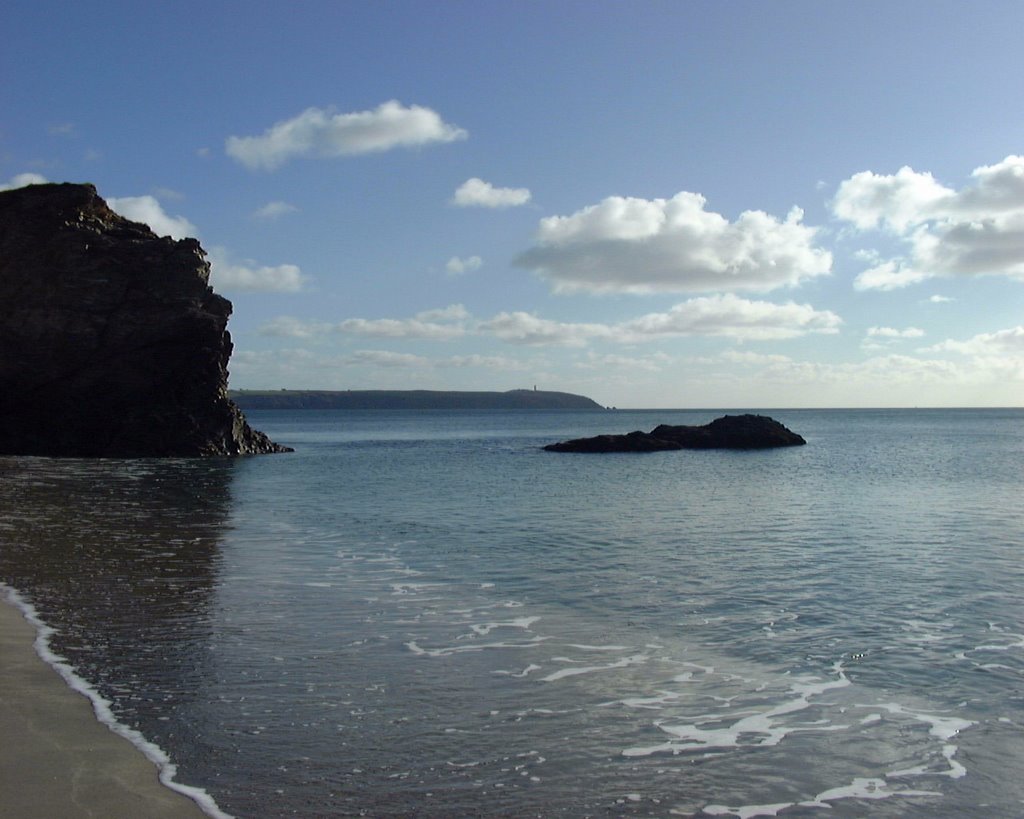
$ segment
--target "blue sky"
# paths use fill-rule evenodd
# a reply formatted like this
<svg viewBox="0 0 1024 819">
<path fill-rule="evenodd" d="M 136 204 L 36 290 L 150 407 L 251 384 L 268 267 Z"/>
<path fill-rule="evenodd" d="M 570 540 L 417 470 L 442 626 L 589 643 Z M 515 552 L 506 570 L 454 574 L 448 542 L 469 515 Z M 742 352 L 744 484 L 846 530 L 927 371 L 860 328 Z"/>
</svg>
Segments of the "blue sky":
<svg viewBox="0 0 1024 819">
<path fill-rule="evenodd" d="M 0 187 L 39 181 L 92 181 L 116 210 L 170 236 L 197 235 L 212 260 L 212 285 L 233 301 L 231 385 L 238 388 L 558 389 L 586 394 L 603 404 L 624 407 L 937 406 L 1022 405 L 1024 398 L 1024 6 L 1018 2 L 636 2 L 270 2 L 78 3 L 12 0 L 0 12 L 6 37 L 0 60 Z"/>
</svg>

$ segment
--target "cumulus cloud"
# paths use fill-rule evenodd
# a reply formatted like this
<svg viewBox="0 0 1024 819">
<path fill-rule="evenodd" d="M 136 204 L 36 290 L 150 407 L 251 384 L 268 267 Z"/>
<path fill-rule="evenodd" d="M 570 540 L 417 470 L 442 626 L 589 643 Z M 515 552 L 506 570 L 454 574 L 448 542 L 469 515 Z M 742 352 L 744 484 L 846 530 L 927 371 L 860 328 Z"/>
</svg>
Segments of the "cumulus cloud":
<svg viewBox="0 0 1024 819">
<path fill-rule="evenodd" d="M 481 256 L 471 256 L 466 258 L 453 257 L 449 259 L 445 266 L 447 272 L 451 275 L 459 275 L 479 269 L 483 264 Z"/>
<path fill-rule="evenodd" d="M 209 253 L 211 268 L 211 282 L 217 289 L 225 291 L 274 292 L 296 292 L 302 289 L 305 279 L 299 267 L 293 264 L 284 264 L 273 266 L 262 266 L 251 260 L 233 261 L 223 247 L 212 247 Z"/>
<path fill-rule="evenodd" d="M 817 310 L 809 305 L 790 302 L 782 304 L 744 299 L 731 294 L 694 298 L 676 305 L 666 312 L 648 314 L 615 326 L 615 334 L 624 341 L 635 341 L 677 336 L 712 336 L 729 337 L 741 340 L 768 340 L 794 338 L 811 333 L 833 334 L 838 332 L 843 320 L 833 312 Z"/>
<path fill-rule="evenodd" d="M 499 208 L 520 206 L 529 202 L 531 198 L 531 192 L 526 188 L 499 188 L 479 178 L 474 177 L 467 180 L 456 190 L 452 200 L 453 204 L 464 207 L 476 207 Z"/>
<path fill-rule="evenodd" d="M 835 215 L 862 230 L 880 229 L 900 238 L 908 248 L 907 256 L 887 260 L 860 274 L 854 284 L 859 289 L 896 289 L 936 276 L 996 274 L 1024 280 L 1024 156 L 1010 156 L 994 165 L 975 168 L 969 184 L 958 191 L 940 184 L 930 173 L 919 173 L 906 166 L 893 175 L 879 175 L 866 170 L 841 183 L 831 206 Z"/>
<path fill-rule="evenodd" d="M 198 229 L 184 217 L 170 215 L 165 212 L 157 199 L 149 195 L 133 197 L 107 198 L 107 203 L 111 209 L 125 218 L 148 225 L 158 236 L 168 236 L 177 240 L 198 235 Z"/>
<path fill-rule="evenodd" d="M 296 157 L 315 158 L 330 158 L 386 151 L 397 147 L 413 147 L 436 143 L 444 143 L 465 139 L 468 135 L 465 130 L 445 122 L 435 111 L 418 105 L 406 106 L 392 99 L 372 110 L 346 113 L 334 113 L 332 109 L 309 108 L 291 119 L 278 122 L 259 136 L 231 136 L 226 141 L 226 153 L 250 169 L 273 169 Z"/>
<path fill-rule="evenodd" d="M 949 351 L 971 356 L 995 356 L 1010 355 L 1024 358 L 1024 325 L 991 333 L 978 334 L 966 341 L 947 340 L 931 347 L 926 348 L 925 352 L 942 352 Z"/>
<path fill-rule="evenodd" d="M 901 330 L 896 328 L 875 326 L 868 329 L 866 335 L 873 338 L 903 339 L 914 338 L 919 338 L 925 335 L 924 331 L 918 328 L 911 327 Z"/>
<path fill-rule="evenodd" d="M 953 298 L 937 294 L 936 294 L 929 297 L 928 301 L 931 303 L 949 303 L 955 301 Z"/>
<path fill-rule="evenodd" d="M 253 214 L 255 218 L 268 221 L 275 220 L 285 215 L 292 213 L 297 212 L 298 208 L 292 204 L 282 201 L 271 201 L 256 210 Z"/>
<path fill-rule="evenodd" d="M 48 182 L 46 178 L 39 174 L 35 173 L 23 173 L 16 175 L 5 183 L 0 183 L 0 191 L 15 189 L 35 184 L 44 184 Z"/>
<path fill-rule="evenodd" d="M 762 211 L 744 211 L 735 222 L 705 209 L 706 199 L 698 193 L 680 192 L 670 199 L 649 200 L 613 196 L 570 215 L 545 217 L 539 224 L 535 246 L 518 256 L 516 263 L 549 279 L 557 291 L 631 292 L 636 293 L 752 290 L 761 291 L 800 284 L 803 280 L 830 272 L 832 260 L 830 252 L 813 245 L 818 229 L 802 224 L 803 211 L 795 207 L 783 221 Z"/>
</svg>

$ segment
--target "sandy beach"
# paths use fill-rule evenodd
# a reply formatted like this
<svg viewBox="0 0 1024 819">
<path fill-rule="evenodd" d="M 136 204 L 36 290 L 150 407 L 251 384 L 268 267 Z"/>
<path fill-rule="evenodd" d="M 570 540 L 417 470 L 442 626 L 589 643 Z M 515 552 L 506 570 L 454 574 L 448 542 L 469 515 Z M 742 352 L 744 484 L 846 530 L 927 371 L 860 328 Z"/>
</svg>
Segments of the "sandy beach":
<svg viewBox="0 0 1024 819">
<path fill-rule="evenodd" d="M 156 766 L 126 739 L 117 735 L 97 720 L 88 698 L 69 688 L 59 674 L 39 658 L 34 649 L 35 629 L 17 608 L 0 598 L 0 737 L 0 815 L 25 819 L 61 817 L 103 817 L 109 819 L 148 817 L 152 819 L 200 817 L 206 816 L 193 800 L 160 784 Z"/>
</svg>

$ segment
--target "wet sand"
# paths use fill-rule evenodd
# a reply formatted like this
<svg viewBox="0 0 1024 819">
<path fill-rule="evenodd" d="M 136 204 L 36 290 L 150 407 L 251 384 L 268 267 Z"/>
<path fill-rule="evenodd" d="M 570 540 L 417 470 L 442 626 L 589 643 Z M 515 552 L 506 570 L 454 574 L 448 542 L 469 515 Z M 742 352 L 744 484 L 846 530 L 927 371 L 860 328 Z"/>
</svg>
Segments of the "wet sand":
<svg viewBox="0 0 1024 819">
<path fill-rule="evenodd" d="M 34 626 L 0 595 L 0 738 L 0 815 L 25 819 L 51 819 L 55 817 L 152 818 L 185 819 L 207 815 L 190 798 L 165 787 L 159 782 L 157 767 L 127 740 L 98 722 L 89 699 L 68 687 L 61 676 L 38 657 L 32 645 L 36 635 Z"/>
</svg>

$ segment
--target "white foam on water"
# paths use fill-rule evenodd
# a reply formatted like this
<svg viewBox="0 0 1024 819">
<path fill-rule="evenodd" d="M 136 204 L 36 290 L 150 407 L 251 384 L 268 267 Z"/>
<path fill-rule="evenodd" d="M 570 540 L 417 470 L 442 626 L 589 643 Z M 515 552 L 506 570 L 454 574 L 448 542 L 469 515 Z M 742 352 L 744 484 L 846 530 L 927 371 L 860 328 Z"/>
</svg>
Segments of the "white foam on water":
<svg viewBox="0 0 1024 819">
<path fill-rule="evenodd" d="M 626 698 L 602 703 L 598 703 L 598 707 L 608 707 L 618 705 L 624 705 L 631 708 L 652 709 L 659 710 L 669 703 L 674 702 L 680 699 L 682 695 L 680 692 L 664 691 L 660 691 L 659 696 Z"/>
<path fill-rule="evenodd" d="M 621 752 L 625 757 L 641 757 L 666 752 L 674 754 L 687 751 L 703 751 L 752 745 L 765 747 L 778 745 L 788 735 L 796 732 L 844 730 L 850 726 L 826 724 L 820 721 L 793 726 L 781 724 L 779 718 L 807 709 L 812 705 L 811 698 L 832 689 L 850 685 L 840 664 L 832 666 L 838 677 L 832 681 L 806 677 L 796 677 L 788 690 L 794 697 L 766 710 L 747 714 L 726 725 L 712 728 L 703 727 L 722 721 L 724 715 L 706 714 L 699 723 L 672 725 L 657 721 L 656 726 L 674 739 L 652 746 L 627 748 Z"/>
<path fill-rule="evenodd" d="M 941 716 L 913 711 L 897 703 L 885 703 L 876 705 L 892 714 L 907 716 L 930 725 L 929 734 L 943 742 L 942 755 L 950 767 L 944 771 L 930 771 L 924 766 L 888 773 L 887 776 L 896 777 L 931 775 L 941 775 L 956 779 L 961 778 L 967 774 L 966 768 L 954 758 L 958 747 L 948 741 L 964 730 L 974 725 L 973 721 L 955 717 Z"/>
<path fill-rule="evenodd" d="M 417 594 L 425 589 L 437 587 L 443 585 L 439 583 L 431 583 L 423 582 L 421 583 L 407 582 L 402 583 L 394 583 L 390 584 L 392 590 L 392 594 L 399 595 L 410 595 Z"/>
<path fill-rule="evenodd" d="M 830 803 L 847 799 L 878 800 L 896 796 L 941 797 L 940 792 L 903 789 L 893 789 L 885 780 L 877 778 L 855 778 L 850 784 L 836 787 L 821 792 L 811 799 L 802 801 L 759 805 L 728 806 L 715 804 L 704 806 L 702 813 L 718 816 L 735 816 L 741 819 L 751 819 L 763 816 L 778 816 L 781 812 L 793 807 L 832 808 Z"/>
<path fill-rule="evenodd" d="M 507 670 L 495 670 L 490 673 L 497 675 L 502 675 L 517 678 L 524 678 L 531 673 L 542 669 L 542 666 L 531 663 L 526 666 L 522 671 L 515 672 Z"/>
<path fill-rule="evenodd" d="M 471 630 L 478 635 L 485 636 L 489 634 L 492 630 L 500 628 L 517 628 L 527 630 L 536 622 L 542 618 L 539 616 L 528 616 L 514 619 L 510 621 L 475 624 L 470 626 Z"/>
<path fill-rule="evenodd" d="M 575 644 L 566 644 L 567 647 L 574 648 L 586 651 L 623 651 L 630 650 L 630 646 L 610 645 L 597 645 Z"/>
<path fill-rule="evenodd" d="M 203 789 L 176 782 L 177 767 L 163 749 L 148 740 L 138 731 L 118 722 L 111 708 L 111 703 L 83 678 L 76 673 L 73 667 L 51 649 L 49 640 L 57 632 L 40 618 L 34 606 L 25 599 L 18 591 L 4 583 L 0 582 L 0 592 L 6 601 L 20 610 L 24 617 L 36 630 L 37 635 L 33 645 L 36 653 L 41 659 L 57 671 L 71 689 L 85 696 L 91 702 L 96 719 L 114 733 L 130 742 L 157 768 L 159 781 L 166 787 L 189 798 L 197 804 L 204 813 L 215 819 L 234 819 L 231 815 L 221 810 L 212 797 Z"/>
<path fill-rule="evenodd" d="M 730 807 L 722 805 L 706 805 L 703 809 L 704 813 L 716 816 L 736 816 L 742 819 L 751 819 L 751 817 L 770 816 L 777 816 L 780 811 L 793 807 L 795 803 L 780 803 L 768 805 L 755 805 L 736 807 Z"/>
<path fill-rule="evenodd" d="M 491 649 L 524 649 L 533 648 L 551 637 L 537 636 L 524 643 L 514 643 L 506 642 L 470 644 L 430 649 L 421 647 L 415 640 L 404 643 L 409 650 L 418 655 L 433 657 L 440 657 L 469 652 L 476 652 Z"/>
<path fill-rule="evenodd" d="M 554 682 L 569 677 L 600 672 L 622 668 L 647 662 L 647 655 L 633 655 L 603 666 L 591 666 L 562 669 L 539 679 L 544 682 Z"/>
</svg>

